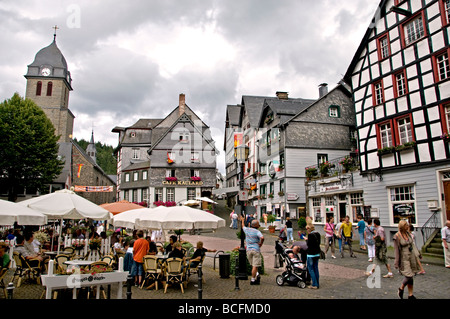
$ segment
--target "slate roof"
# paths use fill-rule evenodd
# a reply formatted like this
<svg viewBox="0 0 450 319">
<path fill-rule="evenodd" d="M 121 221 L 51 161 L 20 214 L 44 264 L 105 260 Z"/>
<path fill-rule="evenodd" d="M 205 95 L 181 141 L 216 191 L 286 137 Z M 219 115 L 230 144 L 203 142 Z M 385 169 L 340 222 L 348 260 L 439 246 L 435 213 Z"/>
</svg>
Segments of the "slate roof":
<svg viewBox="0 0 450 319">
<path fill-rule="evenodd" d="M 294 116 L 300 112 L 304 110 L 314 103 L 317 100 L 309 99 L 304 99 L 298 98 L 300 99 L 290 99 L 286 100 L 280 99 L 266 99 L 265 103 L 265 107 L 269 107 L 273 111 L 275 116 L 280 118 L 280 123 L 283 124 L 290 120 Z"/>
</svg>

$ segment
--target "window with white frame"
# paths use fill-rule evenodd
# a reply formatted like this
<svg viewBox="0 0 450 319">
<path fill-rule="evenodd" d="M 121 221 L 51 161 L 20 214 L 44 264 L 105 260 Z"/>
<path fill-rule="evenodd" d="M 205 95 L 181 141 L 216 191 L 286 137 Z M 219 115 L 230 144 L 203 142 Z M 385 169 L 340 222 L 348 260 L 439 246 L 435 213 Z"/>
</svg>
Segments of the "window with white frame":
<svg viewBox="0 0 450 319">
<path fill-rule="evenodd" d="M 389 55 L 390 50 L 389 49 L 389 41 L 387 36 L 383 36 L 379 41 L 380 58 L 383 59 L 387 58 Z"/>
<path fill-rule="evenodd" d="M 166 170 L 166 177 L 176 177 L 175 173 L 175 169 L 170 169 Z"/>
<path fill-rule="evenodd" d="M 338 118 L 339 116 L 339 107 L 334 105 L 333 105 L 329 107 L 329 117 L 331 117 Z"/>
<path fill-rule="evenodd" d="M 405 118 L 400 119 L 397 121 L 398 131 L 399 141 L 400 145 L 413 141 L 413 137 L 411 123 L 409 116 Z"/>
<path fill-rule="evenodd" d="M 450 23 L 450 0 L 444 0 L 444 6 L 445 14 L 445 18 L 447 23 Z"/>
<path fill-rule="evenodd" d="M 335 201 L 334 196 L 325 196 L 324 198 L 325 202 L 325 206 L 335 206 Z"/>
<path fill-rule="evenodd" d="M 444 105 L 445 118 L 447 130 L 450 130 L 450 104 L 445 104 L 447 105 Z"/>
<path fill-rule="evenodd" d="M 200 161 L 200 157 L 199 152 L 191 152 L 191 163 L 199 163 Z"/>
<path fill-rule="evenodd" d="M 373 85 L 374 103 L 376 105 L 382 104 L 384 101 L 383 89 L 382 82 L 378 82 Z"/>
<path fill-rule="evenodd" d="M 363 200 L 363 193 L 351 193 L 350 198 L 351 201 L 351 205 L 363 205 L 364 201 Z"/>
<path fill-rule="evenodd" d="M 148 178 L 148 171 L 146 171 L 144 170 L 142 174 L 143 176 L 143 180 L 147 180 Z"/>
<path fill-rule="evenodd" d="M 406 80 L 404 72 L 400 72 L 395 75 L 395 83 L 397 96 L 402 96 L 406 94 L 407 92 Z"/>
<path fill-rule="evenodd" d="M 138 181 L 139 179 L 139 172 L 134 172 L 133 175 L 133 181 Z"/>
<path fill-rule="evenodd" d="M 167 188 L 166 191 L 166 201 L 173 201 L 171 202 L 175 201 L 175 188 Z"/>
<path fill-rule="evenodd" d="M 196 189 L 194 188 L 188 188 L 187 191 L 187 200 L 195 200 L 196 196 Z"/>
<path fill-rule="evenodd" d="M 393 139 L 390 121 L 389 123 L 386 123 L 379 125 L 380 141 L 381 148 L 391 147 L 395 146 L 393 144 Z"/>
<path fill-rule="evenodd" d="M 191 169 L 190 171 L 191 175 L 191 177 L 200 177 L 200 170 L 195 170 Z"/>
<path fill-rule="evenodd" d="M 184 143 L 188 143 L 190 138 L 190 133 L 188 132 L 183 132 L 179 134 L 179 142 Z"/>
<path fill-rule="evenodd" d="M 155 191 L 155 201 L 163 201 L 163 189 L 161 188 L 156 188 Z"/>
<path fill-rule="evenodd" d="M 398 224 L 400 220 L 406 219 L 410 224 L 416 224 L 415 199 L 415 186 L 399 186 L 395 187 L 389 188 L 389 199 L 392 215 L 392 221 L 394 224 Z"/>
<path fill-rule="evenodd" d="M 133 148 L 132 151 L 132 159 L 139 159 L 139 157 L 140 149 L 138 148 Z"/>
<path fill-rule="evenodd" d="M 129 190 L 125 190 L 124 193 L 124 200 L 129 201 Z"/>
<path fill-rule="evenodd" d="M 405 24 L 403 28 L 404 32 L 405 45 L 408 45 L 418 40 L 423 37 L 424 37 L 425 33 L 424 25 L 422 16 L 421 15 L 416 18 L 406 24 Z"/>
<path fill-rule="evenodd" d="M 450 77 L 450 67 L 448 55 L 448 52 L 444 52 L 446 53 L 437 56 L 436 59 L 437 68 L 438 80 L 440 81 L 446 79 Z"/>
<path fill-rule="evenodd" d="M 144 201 L 148 201 L 149 199 L 149 192 L 148 188 L 143 188 L 142 191 L 142 200 Z"/>
<path fill-rule="evenodd" d="M 132 201 L 136 203 L 137 201 L 138 203 L 138 191 L 137 189 L 133 189 L 132 191 L 133 197 Z"/>
<path fill-rule="evenodd" d="M 130 180 L 130 175 L 131 174 L 127 173 L 125 175 L 125 182 L 129 182 Z"/>
</svg>

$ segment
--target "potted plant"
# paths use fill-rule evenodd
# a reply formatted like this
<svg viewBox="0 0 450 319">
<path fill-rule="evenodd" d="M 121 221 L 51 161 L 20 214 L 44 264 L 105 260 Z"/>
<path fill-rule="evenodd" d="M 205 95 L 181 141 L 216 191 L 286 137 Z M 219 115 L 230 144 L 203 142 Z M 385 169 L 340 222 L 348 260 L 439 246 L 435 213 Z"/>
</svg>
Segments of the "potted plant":
<svg viewBox="0 0 450 319">
<path fill-rule="evenodd" d="M 273 197 L 274 199 L 274 195 L 275 194 L 272 193 L 268 194 L 268 197 L 272 199 Z"/>
<path fill-rule="evenodd" d="M 450 134 L 448 133 L 443 133 L 445 134 L 441 135 L 441 139 L 445 140 L 443 141 L 445 142 L 449 142 L 450 140 Z"/>
<path fill-rule="evenodd" d="M 316 176 L 317 176 L 317 168 L 315 167 L 309 167 L 305 169 L 305 174 L 308 180 L 309 179 L 310 179 Z"/>
<path fill-rule="evenodd" d="M 275 215 L 271 214 L 269 214 L 268 213 L 267 220 L 270 224 L 268 228 L 270 233 L 275 233 L 275 226 L 273 224 L 276 220 L 276 219 Z"/>
<path fill-rule="evenodd" d="M 325 161 L 319 165 L 319 169 L 321 174 L 321 176 L 328 176 L 329 171 L 332 167 L 331 163 L 327 161 Z"/>
<path fill-rule="evenodd" d="M 412 141 L 413 142 L 407 142 L 401 145 L 396 146 L 395 150 L 400 152 L 401 151 L 411 149 L 416 145 L 416 142 Z"/>
<path fill-rule="evenodd" d="M 278 196 L 282 197 L 283 195 L 284 197 L 284 191 L 280 191 L 279 193 L 278 191 Z"/>
<path fill-rule="evenodd" d="M 354 166 L 354 161 L 353 157 L 349 156 L 345 156 L 344 159 L 341 160 L 340 163 L 344 168 L 344 171 L 347 172 L 351 170 Z"/>
<path fill-rule="evenodd" d="M 377 152 L 379 156 L 380 156 L 393 153 L 395 152 L 395 147 L 384 147 L 380 149 L 379 148 Z"/>
</svg>

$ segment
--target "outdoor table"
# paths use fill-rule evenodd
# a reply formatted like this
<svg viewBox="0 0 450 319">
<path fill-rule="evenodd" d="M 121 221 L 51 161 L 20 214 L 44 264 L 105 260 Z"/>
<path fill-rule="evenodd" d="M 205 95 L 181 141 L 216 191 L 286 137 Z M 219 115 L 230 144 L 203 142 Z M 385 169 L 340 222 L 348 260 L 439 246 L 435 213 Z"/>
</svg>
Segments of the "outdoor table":
<svg viewBox="0 0 450 319">
<path fill-rule="evenodd" d="M 53 260 L 56 256 L 58 253 L 55 251 L 45 251 L 44 254 L 49 256 L 51 260 L 52 259 Z"/>
<path fill-rule="evenodd" d="M 42 285 L 46 287 L 46 299 L 51 299 L 53 289 L 73 289 L 73 299 L 76 299 L 76 292 L 77 288 L 93 286 L 98 286 L 96 299 L 100 299 L 100 286 L 103 285 L 117 284 L 117 299 L 122 299 L 122 289 L 123 283 L 127 281 L 128 271 L 123 271 L 123 256 L 119 260 L 119 271 L 90 274 L 82 274 L 60 275 L 53 275 L 53 268 L 54 260 L 49 260 L 49 274 L 41 276 Z M 85 262 L 92 263 L 92 261 L 79 261 L 73 260 L 71 264 L 86 265 Z"/>
<path fill-rule="evenodd" d="M 91 265 L 94 261 L 86 260 L 67 260 L 69 261 L 65 261 L 64 264 L 68 265 L 83 266 L 87 266 Z"/>
</svg>

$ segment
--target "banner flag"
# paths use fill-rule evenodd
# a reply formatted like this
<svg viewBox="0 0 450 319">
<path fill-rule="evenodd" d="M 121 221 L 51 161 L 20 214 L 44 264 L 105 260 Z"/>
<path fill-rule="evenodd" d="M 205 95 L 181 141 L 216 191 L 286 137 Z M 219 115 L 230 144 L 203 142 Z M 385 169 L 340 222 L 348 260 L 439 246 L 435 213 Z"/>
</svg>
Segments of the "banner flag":
<svg viewBox="0 0 450 319">
<path fill-rule="evenodd" d="M 76 192 L 113 192 L 113 186 L 79 186 L 75 185 L 74 190 Z"/>
</svg>

